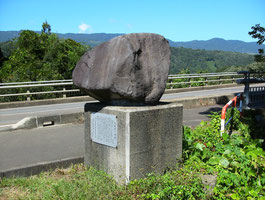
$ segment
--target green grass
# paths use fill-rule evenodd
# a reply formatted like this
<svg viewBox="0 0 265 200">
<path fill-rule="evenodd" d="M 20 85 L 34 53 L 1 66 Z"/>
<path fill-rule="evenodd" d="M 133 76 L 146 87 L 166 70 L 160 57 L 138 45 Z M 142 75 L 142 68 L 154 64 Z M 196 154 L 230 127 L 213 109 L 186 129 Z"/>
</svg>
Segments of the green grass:
<svg viewBox="0 0 265 200">
<path fill-rule="evenodd" d="M 185 197 L 193 199 L 198 199 L 195 197 L 205 197 L 202 183 L 197 173 L 195 173 L 185 168 L 168 172 L 163 175 L 148 174 L 147 178 L 133 181 L 127 186 L 118 186 L 113 179 L 103 171 L 96 170 L 92 168 L 88 168 L 83 165 L 75 165 L 67 169 L 58 169 L 53 172 L 46 172 L 39 175 L 26 178 L 5 178 L 1 180 L 0 187 L 0 199 L 168 199 L 168 197 L 172 197 L 172 199 L 180 199 L 176 197 Z"/>
<path fill-rule="evenodd" d="M 254 115 L 247 118 L 239 119 L 239 113 L 235 111 L 234 121 L 237 125 L 233 126 L 232 134 L 224 133 L 222 137 L 220 135 L 220 115 L 213 114 L 210 122 L 202 122 L 201 125 L 193 129 L 184 126 L 183 153 L 183 159 L 175 169 L 171 169 L 163 174 L 148 174 L 145 178 L 131 181 L 130 184 L 121 186 L 116 184 L 112 177 L 101 171 L 92 168 L 88 168 L 83 165 L 74 165 L 67 169 L 57 169 L 51 172 L 46 172 L 39 175 L 25 178 L 6 178 L 0 179 L 0 199 L 89 199 L 196 199 L 265 199 L 265 153 L 261 146 L 263 141 L 259 138 L 259 130 L 262 134 L 265 127 L 254 127 Z M 213 175 L 217 176 L 217 181 L 215 187 L 210 193 L 206 193 L 206 189 L 201 180 L 201 175 Z M 256 138 L 250 136 L 254 134 Z"/>
<path fill-rule="evenodd" d="M 3 179 L 0 184 L 1 192 L 0 194 L 3 199 L 106 199 L 110 198 L 111 199 L 117 194 L 114 192 L 119 190 L 113 179 L 103 172 L 91 168 L 87 168 L 82 165 L 75 165 L 67 169 L 58 169 L 53 172 L 49 172 L 43 173 L 37 176 L 33 176 L 26 178 L 15 178 Z"/>
</svg>

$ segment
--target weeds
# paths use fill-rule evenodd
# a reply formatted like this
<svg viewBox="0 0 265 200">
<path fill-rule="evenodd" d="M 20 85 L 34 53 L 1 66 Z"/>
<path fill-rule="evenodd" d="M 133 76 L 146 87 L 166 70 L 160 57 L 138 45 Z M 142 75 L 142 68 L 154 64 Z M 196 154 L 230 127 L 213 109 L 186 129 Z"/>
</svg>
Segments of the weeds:
<svg viewBox="0 0 265 200">
<path fill-rule="evenodd" d="M 239 114 L 237 110 L 234 110 L 234 122 L 237 125 L 233 127 L 231 135 L 225 132 L 221 138 L 220 134 L 220 130 L 218 125 L 220 120 L 218 114 L 213 114 L 211 122 L 202 122 L 201 125 L 192 130 L 189 128 L 185 128 L 184 139 L 184 153 L 185 165 L 192 165 L 192 163 L 197 162 L 197 171 L 200 169 L 209 174 L 218 174 L 217 179 L 217 183 L 214 189 L 213 199 L 262 199 L 265 195 L 265 153 L 261 147 L 263 140 L 251 138 L 251 126 L 244 123 L 239 120 Z M 246 118 L 242 121 L 249 121 Z"/>
</svg>

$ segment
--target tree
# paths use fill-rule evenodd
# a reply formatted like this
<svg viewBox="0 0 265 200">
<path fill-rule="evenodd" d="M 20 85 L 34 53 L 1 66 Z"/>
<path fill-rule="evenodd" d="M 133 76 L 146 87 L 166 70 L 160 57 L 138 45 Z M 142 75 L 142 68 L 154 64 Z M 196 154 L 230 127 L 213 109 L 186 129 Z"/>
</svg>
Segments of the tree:
<svg viewBox="0 0 265 200">
<path fill-rule="evenodd" d="M 50 35 L 51 33 L 51 28 L 50 23 L 49 25 L 47 21 L 45 21 L 42 25 L 42 33 Z"/>
<path fill-rule="evenodd" d="M 0 69 L 0 79 L 4 82 L 34 81 L 47 80 L 66 79 L 70 79 L 74 68 L 77 62 L 87 49 L 88 48 L 70 39 L 59 39 L 56 34 L 50 34 L 50 25 L 47 26 L 48 22 L 45 22 L 43 26 L 43 32 L 40 34 L 30 30 L 21 31 L 20 35 L 17 39 L 16 48 L 9 57 L 9 60 L 5 61 Z"/>
<path fill-rule="evenodd" d="M 14 51 L 16 49 L 16 45 L 17 41 L 16 39 L 13 39 L 8 41 L 2 42 L 0 43 L 0 47 L 2 51 L 4 57 L 7 58 L 11 55 L 12 51 Z"/>
<path fill-rule="evenodd" d="M 5 58 L 2 52 L 1 46 L 0 48 L 0 71 L 2 67 L 2 63 L 4 62 Z M 1 83 L 1 79 L 0 81 Z"/>
<path fill-rule="evenodd" d="M 258 39 L 257 44 L 262 45 L 264 43 L 265 39 L 265 28 L 260 26 L 260 24 L 256 24 L 256 25 L 251 27 L 252 31 L 251 31 L 247 34 L 251 35 L 252 38 Z M 264 49 L 259 49 L 259 55 L 255 55 L 255 61 L 258 62 L 265 62 L 265 60 Z"/>
</svg>

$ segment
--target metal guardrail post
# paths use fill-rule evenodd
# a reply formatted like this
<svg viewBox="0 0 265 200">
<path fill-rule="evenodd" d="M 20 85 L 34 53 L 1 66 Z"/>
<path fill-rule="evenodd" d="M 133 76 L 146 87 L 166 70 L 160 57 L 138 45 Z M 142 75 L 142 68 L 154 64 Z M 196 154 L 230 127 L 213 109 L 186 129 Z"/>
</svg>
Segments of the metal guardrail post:
<svg viewBox="0 0 265 200">
<path fill-rule="evenodd" d="M 243 95 L 243 100 L 244 98 L 243 105 L 243 109 L 247 109 L 248 107 L 248 105 L 250 101 L 249 93 L 250 91 L 249 92 L 250 87 L 249 89 L 250 79 L 250 72 L 248 71 L 241 71 L 237 73 L 239 74 L 243 74 L 244 76 L 244 77 L 243 81 L 238 82 L 241 83 L 243 83 L 245 85 Z"/>
<path fill-rule="evenodd" d="M 66 93 L 63 93 L 63 98 L 66 98 Z M 63 87 L 63 91 L 66 91 L 65 87 Z"/>
<path fill-rule="evenodd" d="M 173 80 L 171 78 L 169 81 L 170 85 L 170 89 L 173 89 L 173 83 L 172 85 Z"/>
<path fill-rule="evenodd" d="M 245 78 L 244 77 L 245 81 L 244 83 L 245 85 L 244 93 L 245 105 L 243 103 L 243 107 L 246 108 L 249 103 L 249 84 L 250 76 L 250 72 L 247 72 L 244 74 Z"/>
<path fill-rule="evenodd" d="M 27 90 L 27 101 L 31 101 L 30 96 L 30 92 L 31 91 Z"/>
</svg>

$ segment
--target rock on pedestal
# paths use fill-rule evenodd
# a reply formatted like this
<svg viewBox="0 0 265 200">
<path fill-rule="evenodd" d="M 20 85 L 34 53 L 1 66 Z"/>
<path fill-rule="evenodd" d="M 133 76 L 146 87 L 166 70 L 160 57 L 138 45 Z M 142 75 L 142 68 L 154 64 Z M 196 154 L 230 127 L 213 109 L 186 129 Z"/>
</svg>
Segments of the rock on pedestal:
<svg viewBox="0 0 265 200">
<path fill-rule="evenodd" d="M 163 36 L 149 33 L 134 33 L 132 34 L 124 35 L 114 38 L 109 41 L 102 44 L 85 53 L 77 64 L 72 75 L 74 84 L 92 97 L 104 103 L 119 105 L 131 103 L 150 104 L 157 103 L 163 94 L 166 86 L 170 65 L 170 48 L 168 42 Z"/>
<path fill-rule="evenodd" d="M 100 103 L 86 103 L 85 108 L 85 164 L 96 167 L 103 170 L 112 175 L 119 184 L 123 184 L 127 183 L 131 180 L 144 177 L 147 173 L 154 172 L 162 173 L 167 167 L 174 168 L 176 165 L 177 159 L 181 158 L 182 152 L 182 126 L 183 106 L 175 103 L 162 103 L 155 106 L 139 106 L 135 107 L 131 106 L 106 106 Z"/>
</svg>

